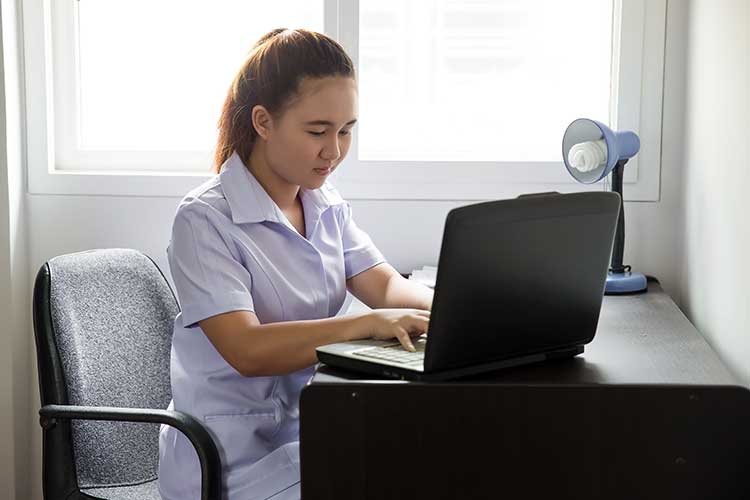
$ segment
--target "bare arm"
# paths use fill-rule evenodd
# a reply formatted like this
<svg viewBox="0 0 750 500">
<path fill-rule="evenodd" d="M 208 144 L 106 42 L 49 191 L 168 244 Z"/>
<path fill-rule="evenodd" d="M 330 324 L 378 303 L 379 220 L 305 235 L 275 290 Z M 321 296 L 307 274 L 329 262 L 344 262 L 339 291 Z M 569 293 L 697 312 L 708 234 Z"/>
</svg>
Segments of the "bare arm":
<svg viewBox="0 0 750 500">
<path fill-rule="evenodd" d="M 390 264 L 381 263 L 347 280 L 347 286 L 350 292 L 371 308 L 411 308 L 425 310 L 431 310 L 433 297 L 433 291 L 429 288 L 414 281 L 410 281 L 399 274 Z"/>
<path fill-rule="evenodd" d="M 307 367 L 317 362 L 315 348 L 321 345 L 365 338 L 389 339 L 396 338 L 409 350 L 414 350 L 410 340 L 410 335 L 420 335 L 426 331 L 430 312 L 405 309 L 407 310 L 384 310 L 363 314 L 317 320 L 284 322 L 261 324 L 254 313 L 247 311 L 233 311 L 208 318 L 199 322 L 200 327 L 224 359 L 240 373 L 246 376 L 263 376 L 287 374 Z"/>
</svg>

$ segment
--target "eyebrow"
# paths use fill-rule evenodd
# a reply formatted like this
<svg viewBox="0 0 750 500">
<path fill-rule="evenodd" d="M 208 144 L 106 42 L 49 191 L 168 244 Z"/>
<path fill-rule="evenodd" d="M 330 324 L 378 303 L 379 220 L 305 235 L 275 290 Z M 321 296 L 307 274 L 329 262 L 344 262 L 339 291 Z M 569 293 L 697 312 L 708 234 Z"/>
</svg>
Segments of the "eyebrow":
<svg viewBox="0 0 750 500">
<path fill-rule="evenodd" d="M 311 121 L 305 122 L 305 125 L 320 125 L 333 126 L 334 124 L 333 122 L 325 120 L 313 120 L 315 121 Z M 353 119 L 345 124 L 346 125 L 352 125 L 357 122 L 357 119 Z"/>
</svg>

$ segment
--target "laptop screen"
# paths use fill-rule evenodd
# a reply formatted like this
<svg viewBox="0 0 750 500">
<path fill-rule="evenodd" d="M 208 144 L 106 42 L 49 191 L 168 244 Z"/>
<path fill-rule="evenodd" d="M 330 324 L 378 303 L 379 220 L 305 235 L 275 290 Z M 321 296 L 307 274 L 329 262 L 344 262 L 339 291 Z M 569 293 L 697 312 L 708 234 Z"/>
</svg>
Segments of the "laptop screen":
<svg viewBox="0 0 750 500">
<path fill-rule="evenodd" d="M 619 209 L 619 196 L 608 191 L 522 198 L 476 204 L 452 210 L 446 219 L 429 331 L 425 371 L 437 371 L 584 344 L 593 338 L 597 326 Z"/>
</svg>

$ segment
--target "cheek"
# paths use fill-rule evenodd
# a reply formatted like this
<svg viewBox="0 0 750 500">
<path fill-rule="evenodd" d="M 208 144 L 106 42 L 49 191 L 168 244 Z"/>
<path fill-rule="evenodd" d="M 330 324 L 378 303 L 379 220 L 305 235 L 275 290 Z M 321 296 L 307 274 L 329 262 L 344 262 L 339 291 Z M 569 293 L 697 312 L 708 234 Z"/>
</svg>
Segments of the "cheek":
<svg viewBox="0 0 750 500">
<path fill-rule="evenodd" d="M 309 159 L 311 155 L 316 155 L 316 146 L 314 142 L 304 137 L 285 137 L 276 139 L 273 143 L 269 143 L 269 148 L 277 164 L 282 165 L 294 165 L 302 160 Z"/>
<path fill-rule="evenodd" d="M 288 179 L 290 173 L 289 166 L 295 164 L 294 148 L 288 142 L 275 138 L 275 140 L 267 142 L 266 155 L 266 160 L 269 166 L 276 174 Z"/>
<path fill-rule="evenodd" d="M 295 136 L 286 142 L 285 147 L 285 153 L 289 159 L 304 160 L 316 157 L 320 149 L 319 144 L 315 137 L 303 133 Z"/>
<path fill-rule="evenodd" d="M 352 134 L 350 134 L 346 136 L 346 138 L 342 141 L 341 142 L 341 156 L 345 156 L 349 151 L 350 146 L 351 148 L 352 142 Z"/>
<path fill-rule="evenodd" d="M 314 159 L 318 157 L 320 153 L 322 148 L 320 140 L 310 137 L 309 139 L 300 142 L 298 150 L 299 150 L 299 155 L 304 157 L 308 159 Z"/>
<path fill-rule="evenodd" d="M 342 161 L 347 154 L 350 148 L 352 141 L 352 135 L 348 135 L 340 141 L 340 155 L 339 162 Z"/>
</svg>

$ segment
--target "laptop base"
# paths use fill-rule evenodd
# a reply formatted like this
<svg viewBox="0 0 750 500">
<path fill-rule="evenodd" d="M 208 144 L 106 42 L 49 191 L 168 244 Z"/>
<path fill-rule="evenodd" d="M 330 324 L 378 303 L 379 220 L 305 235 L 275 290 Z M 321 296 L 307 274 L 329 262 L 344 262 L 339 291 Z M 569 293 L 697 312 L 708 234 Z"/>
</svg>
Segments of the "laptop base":
<svg viewBox="0 0 750 500">
<path fill-rule="evenodd" d="M 535 363 L 547 360 L 561 359 L 575 356 L 584 352 L 584 345 L 579 345 L 568 348 L 512 358 L 460 368 L 445 370 L 437 372 L 424 372 L 340 356 L 318 351 L 317 354 L 319 361 L 332 367 L 345 369 L 392 379 L 426 382 L 433 381 L 441 381 L 455 379 L 521 365 Z"/>
</svg>

